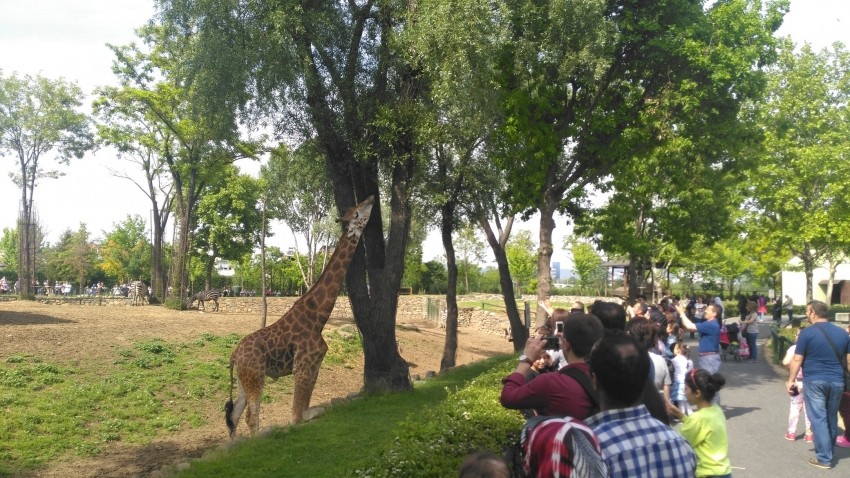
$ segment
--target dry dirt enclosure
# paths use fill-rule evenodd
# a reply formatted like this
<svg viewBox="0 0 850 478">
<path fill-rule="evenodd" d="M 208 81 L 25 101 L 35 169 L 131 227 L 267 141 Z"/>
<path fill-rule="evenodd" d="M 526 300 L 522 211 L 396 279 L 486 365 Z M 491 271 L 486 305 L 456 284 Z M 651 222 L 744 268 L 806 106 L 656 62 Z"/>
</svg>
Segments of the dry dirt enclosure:
<svg viewBox="0 0 850 478">
<path fill-rule="evenodd" d="M 158 338 L 168 341 L 191 341 L 203 334 L 225 335 L 233 333 L 244 335 L 256 329 L 260 318 L 254 314 L 202 313 L 195 310 L 175 311 L 158 306 L 132 307 L 115 306 L 51 305 L 25 301 L 0 302 L 0 358 L 23 354 L 38 356 L 47 361 L 95 367 L 113 362 L 116 349 L 129 347 L 135 342 Z M 90 458 L 66 456 L 38 472 L 37 476 L 64 477 L 146 476 L 167 466 L 200 456 L 206 451 L 229 441 L 221 410 L 223 401 L 216 399 L 205 404 L 206 425 L 164 436 L 144 447 L 115 443 L 106 445 L 100 455 Z M 428 371 L 438 371 L 445 339 L 443 330 L 426 321 L 398 327 L 396 331 L 403 357 L 409 362 L 411 374 L 424 375 Z M 499 336 L 486 334 L 471 328 L 460 328 L 457 364 L 468 363 L 498 354 L 512 352 L 512 345 Z M 311 402 L 314 406 L 359 390 L 362 386 L 362 366 L 354 369 L 322 369 Z M 289 421 L 291 401 L 281 400 L 274 403 L 262 403 L 261 426 L 282 425 Z M 326 329 L 332 329 L 354 321 L 348 320 L 331 320 Z M 245 427 L 242 422 L 239 432 L 244 435 Z M 269 317 L 268 322 L 274 322 L 278 317 Z"/>
</svg>

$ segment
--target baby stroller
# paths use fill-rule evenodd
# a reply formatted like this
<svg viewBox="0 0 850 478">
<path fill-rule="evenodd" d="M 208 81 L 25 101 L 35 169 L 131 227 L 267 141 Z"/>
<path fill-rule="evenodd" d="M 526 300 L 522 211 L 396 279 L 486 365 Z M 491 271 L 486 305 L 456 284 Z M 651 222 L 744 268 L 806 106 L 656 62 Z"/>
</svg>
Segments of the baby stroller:
<svg viewBox="0 0 850 478">
<path fill-rule="evenodd" d="M 739 329 L 739 323 L 730 323 L 730 324 L 723 326 L 720 333 L 721 359 L 725 362 L 730 355 L 736 362 L 741 362 L 742 358 L 740 354 Z"/>
</svg>

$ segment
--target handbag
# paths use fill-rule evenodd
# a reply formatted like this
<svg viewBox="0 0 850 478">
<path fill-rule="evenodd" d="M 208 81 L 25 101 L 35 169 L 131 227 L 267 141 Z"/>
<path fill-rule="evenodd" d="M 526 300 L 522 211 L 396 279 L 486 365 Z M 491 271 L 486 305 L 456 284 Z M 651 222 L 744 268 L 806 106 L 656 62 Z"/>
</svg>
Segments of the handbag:
<svg viewBox="0 0 850 478">
<path fill-rule="evenodd" d="M 826 333 L 820 328 L 816 327 L 824 336 L 838 359 L 840 365 L 844 374 L 844 392 L 850 392 L 850 373 L 847 369 L 847 365 L 846 354 L 841 354 L 838 350 L 834 343 Z"/>
</svg>

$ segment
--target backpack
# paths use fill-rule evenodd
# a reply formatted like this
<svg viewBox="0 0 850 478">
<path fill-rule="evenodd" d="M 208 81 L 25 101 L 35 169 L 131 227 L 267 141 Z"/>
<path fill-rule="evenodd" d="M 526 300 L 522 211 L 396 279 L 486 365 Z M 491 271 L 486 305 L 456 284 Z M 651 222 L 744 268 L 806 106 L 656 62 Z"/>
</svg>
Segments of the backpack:
<svg viewBox="0 0 850 478">
<path fill-rule="evenodd" d="M 558 476 L 563 477 L 592 477 L 607 476 L 607 470 L 598 441 L 590 428 L 580 420 L 569 417 L 559 417 L 543 416 L 530 419 L 523 428 L 517 445 L 513 450 L 517 453 L 510 458 L 512 477 Z"/>
<path fill-rule="evenodd" d="M 592 415 L 600 411 L 599 404 L 598 395 L 590 380 L 589 376 L 580 370 L 574 367 L 564 367 L 558 372 L 572 378 L 580 384 L 584 390 L 590 401 L 592 406 L 588 416 Z"/>
</svg>

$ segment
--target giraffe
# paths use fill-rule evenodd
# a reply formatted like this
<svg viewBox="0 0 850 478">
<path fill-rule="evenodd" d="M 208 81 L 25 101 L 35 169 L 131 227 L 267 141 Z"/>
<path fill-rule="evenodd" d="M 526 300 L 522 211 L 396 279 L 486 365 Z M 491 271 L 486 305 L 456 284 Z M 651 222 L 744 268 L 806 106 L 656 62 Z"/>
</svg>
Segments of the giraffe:
<svg viewBox="0 0 850 478">
<path fill-rule="evenodd" d="M 337 222 L 348 223 L 327 265 L 315 284 L 277 321 L 244 337 L 233 351 L 230 362 L 230 398 L 225 405 L 226 423 L 232 438 L 244 410 L 251 435 L 255 435 L 259 428 L 259 407 L 266 376 L 274 379 L 294 373 L 295 388 L 292 415 L 293 424 L 301 422 L 307 409 L 327 347 L 321 333 L 333 309 L 345 274 L 370 215 L 375 197 L 371 196 L 348 210 Z M 236 370 L 238 394 L 235 403 L 233 399 L 233 378 L 234 366 Z"/>
</svg>

